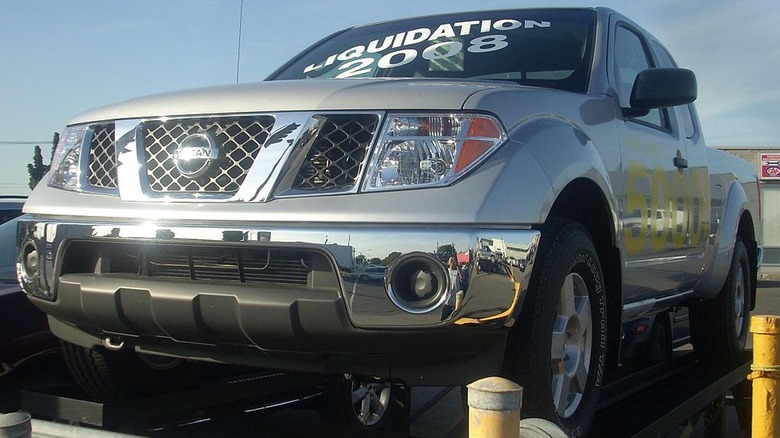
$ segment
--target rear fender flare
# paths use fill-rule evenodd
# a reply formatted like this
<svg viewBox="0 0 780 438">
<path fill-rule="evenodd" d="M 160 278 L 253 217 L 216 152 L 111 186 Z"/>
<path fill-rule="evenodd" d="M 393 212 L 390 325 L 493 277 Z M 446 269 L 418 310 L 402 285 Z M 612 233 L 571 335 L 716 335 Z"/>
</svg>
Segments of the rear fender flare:
<svg viewBox="0 0 780 438">
<path fill-rule="evenodd" d="M 714 298 L 720 291 L 728 275 L 741 217 L 744 211 L 748 209 L 749 200 L 743 186 L 739 181 L 735 180 L 730 184 L 720 217 L 712 215 L 710 242 L 705 252 L 704 271 L 694 289 L 696 296 L 705 299 Z M 717 207 L 713 206 L 713 213 Z"/>
</svg>

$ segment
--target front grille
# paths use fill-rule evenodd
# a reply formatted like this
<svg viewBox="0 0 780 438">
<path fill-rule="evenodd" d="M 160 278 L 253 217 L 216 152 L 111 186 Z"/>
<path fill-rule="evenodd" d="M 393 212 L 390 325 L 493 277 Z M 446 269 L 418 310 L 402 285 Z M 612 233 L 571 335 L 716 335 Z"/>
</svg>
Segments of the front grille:
<svg viewBox="0 0 780 438">
<path fill-rule="evenodd" d="M 106 124 L 94 126 L 89 152 L 88 175 L 88 183 L 92 186 L 104 188 L 116 188 L 116 158 L 114 136 L 115 129 L 113 124 Z"/>
<path fill-rule="evenodd" d="M 375 131 L 377 127 L 378 119 L 377 115 L 329 115 L 321 127 L 314 142 L 298 172 L 291 189 L 311 191 L 316 190 L 347 189 L 354 187 L 360 175 L 362 166 Z"/>
<path fill-rule="evenodd" d="M 89 274 L 98 272 L 102 275 L 117 274 L 142 278 L 154 278 L 184 281 L 209 281 L 221 283 L 268 284 L 309 287 L 333 287 L 338 284 L 333 266 L 322 253 L 306 249 L 234 246 L 217 244 L 207 245 L 128 243 L 106 243 L 75 241 L 67 246 L 62 258 L 61 274 Z"/>
<path fill-rule="evenodd" d="M 254 116 L 252 117 L 192 119 L 143 122 L 142 127 L 144 142 L 144 151 L 149 188 L 155 193 L 207 193 L 229 195 L 237 192 L 265 141 L 275 120 L 270 116 Z M 221 150 L 219 158 L 215 166 L 203 175 L 192 178 L 183 175 L 177 168 L 174 161 L 174 154 L 180 143 L 188 136 L 200 132 L 208 132 L 215 136 Z"/>
<path fill-rule="evenodd" d="M 127 187 L 126 194 L 143 193 L 142 197 L 164 199 L 171 195 L 180 199 L 203 194 L 222 199 L 229 198 L 239 191 L 255 161 L 264 159 L 260 152 L 274 125 L 274 114 L 140 121 L 135 132 L 141 171 L 140 187 Z M 355 189 L 362 173 L 372 141 L 378 128 L 379 118 L 378 114 L 327 114 L 313 116 L 321 121 L 313 137 L 302 137 L 297 145 L 306 148 L 294 153 L 295 159 L 289 172 L 284 173 L 285 180 L 280 195 L 292 193 L 340 193 Z M 91 126 L 93 133 L 89 145 L 86 183 L 96 191 L 118 188 L 116 134 L 113 122 Z M 194 134 L 206 134 L 219 150 L 218 156 L 208 155 L 208 164 L 194 171 L 188 165 L 180 169 L 176 164 L 176 153 L 186 138 Z M 254 175 L 253 184 L 263 180 L 261 175 Z M 201 163 L 197 158 L 195 168 Z M 308 124 L 304 118 L 300 122 Z"/>
<path fill-rule="evenodd" d="M 163 247 L 145 253 L 145 260 L 139 260 L 139 267 L 146 270 L 147 276 L 197 280 L 230 281 L 245 283 L 265 283 L 306 285 L 310 262 L 308 253 L 304 252 L 272 250 L 242 250 L 225 248 L 218 250 L 209 250 L 194 248 Z"/>
</svg>

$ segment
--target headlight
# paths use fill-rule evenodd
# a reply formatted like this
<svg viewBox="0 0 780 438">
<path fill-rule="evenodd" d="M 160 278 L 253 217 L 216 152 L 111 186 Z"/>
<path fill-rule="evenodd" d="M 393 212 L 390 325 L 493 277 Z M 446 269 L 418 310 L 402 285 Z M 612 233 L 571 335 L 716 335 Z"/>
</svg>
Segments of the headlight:
<svg viewBox="0 0 780 438">
<path fill-rule="evenodd" d="M 80 182 L 81 174 L 81 157 L 82 145 L 87 128 L 87 126 L 73 126 L 65 129 L 61 137 L 57 146 L 52 160 L 50 173 L 49 186 L 70 190 L 80 190 L 81 186 Z"/>
<path fill-rule="evenodd" d="M 390 114 L 381 130 L 381 137 L 370 161 L 364 189 L 368 191 L 440 186 L 452 183 L 482 161 L 507 138 L 499 122 L 493 117 L 479 114 Z"/>
</svg>

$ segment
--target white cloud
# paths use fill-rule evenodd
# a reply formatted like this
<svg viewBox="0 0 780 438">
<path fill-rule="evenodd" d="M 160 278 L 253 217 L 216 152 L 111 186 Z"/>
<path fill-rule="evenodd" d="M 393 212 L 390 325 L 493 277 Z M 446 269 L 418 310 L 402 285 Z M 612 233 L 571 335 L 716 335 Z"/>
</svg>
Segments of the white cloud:
<svg viewBox="0 0 780 438">
<path fill-rule="evenodd" d="M 674 55 L 680 65 L 696 71 L 699 84 L 699 96 L 697 106 L 709 144 L 727 145 L 731 143 L 743 145 L 779 145 L 780 139 L 776 120 L 780 113 L 780 90 L 774 77 L 780 69 L 780 51 L 775 47 L 780 38 L 780 10 L 775 1 L 761 1 L 743 2 L 701 2 L 687 14 L 669 17 L 657 29 L 656 33 Z"/>
</svg>

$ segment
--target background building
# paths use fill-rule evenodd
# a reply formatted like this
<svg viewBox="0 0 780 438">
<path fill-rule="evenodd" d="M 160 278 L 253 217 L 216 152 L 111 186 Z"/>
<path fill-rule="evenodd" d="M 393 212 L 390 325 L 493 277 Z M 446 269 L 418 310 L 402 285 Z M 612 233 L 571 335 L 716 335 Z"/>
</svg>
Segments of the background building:
<svg viewBox="0 0 780 438">
<path fill-rule="evenodd" d="M 760 190 L 764 255 L 762 271 L 763 276 L 780 274 L 780 148 L 738 147 L 718 147 L 722 150 L 739 157 L 751 163 L 755 166 L 760 179 L 759 184 Z"/>
</svg>

